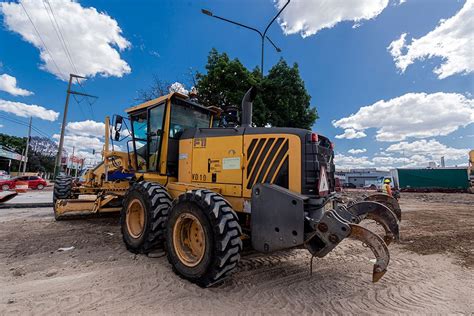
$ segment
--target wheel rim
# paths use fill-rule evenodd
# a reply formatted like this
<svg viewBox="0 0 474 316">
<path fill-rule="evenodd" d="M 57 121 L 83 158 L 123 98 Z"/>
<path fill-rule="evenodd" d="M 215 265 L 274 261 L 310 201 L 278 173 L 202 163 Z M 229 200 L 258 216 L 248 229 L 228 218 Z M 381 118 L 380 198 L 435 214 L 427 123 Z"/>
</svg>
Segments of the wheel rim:
<svg viewBox="0 0 474 316">
<path fill-rule="evenodd" d="M 40 190 L 42 190 L 44 188 L 43 185 L 41 185 L 41 184 L 36 187 Z"/>
<path fill-rule="evenodd" d="M 9 188 L 9 186 L 7 185 L 3 185 L 2 188 L 2 190 L 7 191 Z"/>
<path fill-rule="evenodd" d="M 143 234 L 145 217 L 145 212 L 144 207 L 142 203 L 139 199 L 133 199 L 129 204 L 127 210 L 126 217 L 126 221 L 127 229 L 131 237 L 138 238 Z"/>
<path fill-rule="evenodd" d="M 188 213 L 180 215 L 173 227 L 173 243 L 175 251 L 178 257 L 183 264 L 189 267 L 193 267 L 199 264 L 202 260 L 204 256 L 206 245 L 203 227 L 197 217 Z"/>
</svg>

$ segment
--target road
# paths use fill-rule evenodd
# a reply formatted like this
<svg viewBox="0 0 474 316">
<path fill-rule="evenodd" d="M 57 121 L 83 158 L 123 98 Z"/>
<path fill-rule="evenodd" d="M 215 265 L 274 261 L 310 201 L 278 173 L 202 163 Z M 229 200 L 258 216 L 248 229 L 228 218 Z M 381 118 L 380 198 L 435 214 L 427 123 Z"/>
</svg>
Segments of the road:
<svg viewBox="0 0 474 316">
<path fill-rule="evenodd" d="M 165 257 L 152 258 L 127 252 L 121 240 L 117 217 L 55 222 L 50 208 L 0 210 L 0 314 L 33 314 L 40 315 L 80 313 L 91 314 L 220 314 L 256 313 L 273 314 L 433 314 L 473 313 L 474 309 L 473 251 L 474 220 L 473 215 L 474 195 L 404 194 L 401 201 L 404 217 L 401 227 L 402 242 L 390 246 L 392 259 L 387 273 L 379 283 L 371 284 L 372 254 L 358 242 L 346 240 L 327 257 L 315 260 L 312 275 L 309 270 L 310 257 L 306 250 L 296 249 L 266 256 L 247 250 L 243 255 L 236 273 L 221 285 L 213 288 L 203 289 L 177 277 L 173 272 Z M 59 248 L 72 249 L 60 252 Z"/>
</svg>

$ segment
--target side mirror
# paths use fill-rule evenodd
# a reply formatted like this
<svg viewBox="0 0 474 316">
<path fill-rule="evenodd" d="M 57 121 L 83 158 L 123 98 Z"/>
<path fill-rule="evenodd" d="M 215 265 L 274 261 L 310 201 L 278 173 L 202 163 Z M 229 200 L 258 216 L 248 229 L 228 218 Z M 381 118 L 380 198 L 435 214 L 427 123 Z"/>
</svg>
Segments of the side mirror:
<svg viewBox="0 0 474 316">
<path fill-rule="evenodd" d="M 120 139 L 120 131 L 118 130 L 115 131 L 114 139 L 115 141 L 119 141 Z"/>
<path fill-rule="evenodd" d="M 119 115 L 116 115 L 114 128 L 116 132 L 120 132 L 122 127 L 123 121 L 123 117 Z M 117 138 L 117 136 L 114 137 Z"/>
</svg>

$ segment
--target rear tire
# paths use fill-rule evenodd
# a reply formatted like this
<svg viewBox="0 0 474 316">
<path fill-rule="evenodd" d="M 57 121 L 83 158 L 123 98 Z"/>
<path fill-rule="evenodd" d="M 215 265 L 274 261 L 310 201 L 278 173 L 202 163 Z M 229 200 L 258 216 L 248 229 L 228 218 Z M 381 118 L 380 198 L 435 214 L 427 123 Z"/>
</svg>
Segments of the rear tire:
<svg viewBox="0 0 474 316">
<path fill-rule="evenodd" d="M 227 201 L 217 193 L 207 190 L 194 190 L 183 194 L 173 203 L 167 223 L 166 236 L 166 246 L 168 258 L 176 274 L 202 287 L 209 287 L 227 278 L 237 266 L 242 248 L 242 242 L 240 238 L 242 233 L 237 216 Z M 188 225 L 190 231 L 196 232 L 202 228 L 201 238 L 196 235 L 188 233 L 183 229 L 185 221 L 197 222 Z M 193 246 L 204 242 L 204 246 L 199 247 Z M 194 236 L 198 237 L 198 241 L 193 241 Z M 204 249 L 202 253 L 200 251 L 202 247 Z"/>
<path fill-rule="evenodd" d="M 128 250 L 133 253 L 142 253 L 146 254 L 155 249 L 163 247 L 164 237 L 164 231 L 169 210 L 172 200 L 165 188 L 158 184 L 150 182 L 142 181 L 137 183 L 133 183 L 127 192 L 124 198 L 120 221 L 123 240 Z"/>
<path fill-rule="evenodd" d="M 5 185 L 2 186 L 2 190 L 4 191 L 8 191 L 10 188 L 10 186 L 5 184 Z"/>
<path fill-rule="evenodd" d="M 55 181 L 53 195 L 53 207 L 55 219 L 56 221 L 62 220 L 65 216 L 58 214 L 56 208 L 56 203 L 58 200 L 65 199 L 69 199 L 74 197 L 72 193 L 72 177 L 68 176 L 58 176 Z"/>
</svg>

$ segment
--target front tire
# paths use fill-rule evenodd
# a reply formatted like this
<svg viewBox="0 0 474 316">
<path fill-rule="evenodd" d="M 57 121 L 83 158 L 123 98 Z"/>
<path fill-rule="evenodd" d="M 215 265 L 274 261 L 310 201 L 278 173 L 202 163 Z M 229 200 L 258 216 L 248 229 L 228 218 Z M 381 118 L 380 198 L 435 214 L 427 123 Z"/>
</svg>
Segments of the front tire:
<svg viewBox="0 0 474 316">
<path fill-rule="evenodd" d="M 176 273 L 180 276 L 202 287 L 208 287 L 217 283 L 228 277 L 237 266 L 242 248 L 241 231 L 237 216 L 227 201 L 217 193 L 207 190 L 194 190 L 183 194 L 173 203 L 167 223 L 166 236 L 166 246 L 168 259 Z"/>
<path fill-rule="evenodd" d="M 8 191 L 10 188 L 10 186 L 5 184 L 5 185 L 2 186 L 2 190 L 4 191 Z"/>
<path fill-rule="evenodd" d="M 163 246 L 164 236 L 164 231 L 169 209 L 171 205 L 172 200 L 165 188 L 158 184 L 150 182 L 142 181 L 137 183 L 133 183 L 127 192 L 124 199 L 121 214 L 121 228 L 123 240 L 128 250 L 133 253 L 142 253 L 146 254 L 155 249 Z"/>
<path fill-rule="evenodd" d="M 53 195 L 53 207 L 55 220 L 59 221 L 60 220 L 64 218 L 63 217 L 60 213 L 59 215 L 56 208 L 56 203 L 58 200 L 67 199 L 73 198 L 72 189 L 72 177 L 68 176 L 58 176 L 55 181 Z"/>
</svg>

